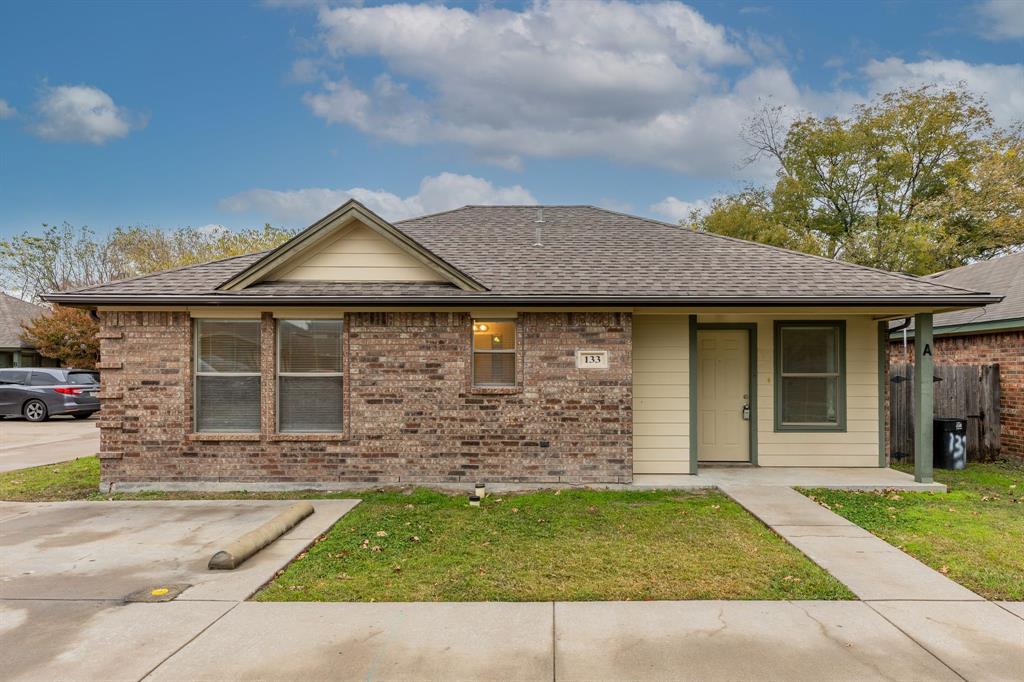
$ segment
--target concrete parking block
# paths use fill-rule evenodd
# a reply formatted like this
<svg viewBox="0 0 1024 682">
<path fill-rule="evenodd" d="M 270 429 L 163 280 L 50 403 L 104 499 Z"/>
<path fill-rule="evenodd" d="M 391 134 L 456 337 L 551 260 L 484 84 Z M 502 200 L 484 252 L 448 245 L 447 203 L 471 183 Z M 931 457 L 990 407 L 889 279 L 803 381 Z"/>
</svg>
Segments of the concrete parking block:
<svg viewBox="0 0 1024 682">
<path fill-rule="evenodd" d="M 552 671 L 552 604 L 546 603 L 267 603 L 244 602 L 156 670 L 151 680 L 329 679 L 334 680 L 551 680 Z"/>
<path fill-rule="evenodd" d="M 138 680 L 185 644 L 207 626 L 232 608 L 234 604 L 213 602 L 201 603 L 123 604 L 119 602 L 105 601 L 9 600 L 0 602 L 0 649 L 3 661 L 0 676 L 9 681 L 36 680 L 49 682 L 53 680 Z"/>
<path fill-rule="evenodd" d="M 790 488 L 778 486 L 740 486 L 726 485 L 721 490 L 768 526 L 853 526 L 851 522 L 833 513 Z"/>
<path fill-rule="evenodd" d="M 860 602 L 707 602 L 585 602 L 556 604 L 556 679 L 585 681 L 634 679 L 653 680 L 814 680 L 958 680 L 949 669 Z"/>
<path fill-rule="evenodd" d="M 871 602 L 871 607 L 966 679 L 993 682 L 1002 680 L 1018 682 L 1024 678 L 1024 621 L 995 604 L 986 602 Z"/>
</svg>

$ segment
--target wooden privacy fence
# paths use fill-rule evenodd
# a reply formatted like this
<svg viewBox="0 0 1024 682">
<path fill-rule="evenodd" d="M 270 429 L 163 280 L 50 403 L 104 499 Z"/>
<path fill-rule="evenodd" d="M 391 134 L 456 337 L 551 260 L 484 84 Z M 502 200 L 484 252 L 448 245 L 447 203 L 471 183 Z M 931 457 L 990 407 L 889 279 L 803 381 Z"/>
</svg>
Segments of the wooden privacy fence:
<svg viewBox="0 0 1024 682">
<path fill-rule="evenodd" d="M 1000 451 L 999 364 L 987 365 L 935 365 L 934 370 L 934 417 L 967 418 L 967 457 L 969 461 L 982 461 L 996 457 Z M 914 449 L 914 407 L 913 390 L 914 368 L 912 364 L 892 364 L 890 368 L 890 451 L 893 461 L 912 462 Z"/>
</svg>

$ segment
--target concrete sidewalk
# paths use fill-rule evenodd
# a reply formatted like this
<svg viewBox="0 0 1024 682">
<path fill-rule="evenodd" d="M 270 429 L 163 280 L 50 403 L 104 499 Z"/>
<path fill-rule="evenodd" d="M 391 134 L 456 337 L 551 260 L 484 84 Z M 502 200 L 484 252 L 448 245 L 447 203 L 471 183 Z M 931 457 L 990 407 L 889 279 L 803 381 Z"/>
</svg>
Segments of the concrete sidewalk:
<svg viewBox="0 0 1024 682">
<path fill-rule="evenodd" d="M 107 612 L 83 635 L 90 648 L 55 656 L 61 666 L 14 679 L 92 678 L 164 680 L 709 680 L 1019 680 L 1024 669 L 1024 620 L 989 603 L 1000 615 L 985 614 L 982 622 L 974 614 L 951 625 L 927 603 L 909 602 L 885 604 L 885 612 L 861 602 L 775 602 L 699 601 L 689 602 L 470 603 L 244 603 L 204 602 L 135 605 Z M 103 646 L 105 632 L 117 633 L 117 646 Z M 196 617 L 191 633 L 184 625 L 187 615 Z M 158 647 L 150 646 L 158 632 L 163 636 Z"/>
</svg>

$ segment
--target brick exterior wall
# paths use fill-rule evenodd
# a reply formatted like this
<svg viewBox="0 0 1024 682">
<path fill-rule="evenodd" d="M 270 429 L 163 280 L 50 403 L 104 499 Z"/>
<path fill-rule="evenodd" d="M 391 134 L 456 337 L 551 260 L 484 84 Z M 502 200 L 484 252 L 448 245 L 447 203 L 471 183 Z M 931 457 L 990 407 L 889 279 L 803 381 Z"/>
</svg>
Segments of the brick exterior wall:
<svg viewBox="0 0 1024 682">
<path fill-rule="evenodd" d="M 1001 455 L 1024 458 L 1024 331 L 1007 332 L 961 336 L 935 336 L 933 350 L 935 364 L 998 364 L 1000 379 L 1000 421 Z M 913 363 L 914 343 L 910 339 L 905 355 L 901 341 L 890 343 L 889 352 L 890 363 Z"/>
<path fill-rule="evenodd" d="M 356 483 L 373 484 L 475 482 L 585 483 L 628 482 L 632 477 L 631 315 L 622 313 L 527 313 L 519 315 L 518 387 L 513 389 L 474 389 L 471 385 L 471 320 L 468 313 L 352 313 L 345 315 L 346 373 L 346 431 L 342 436 L 275 434 L 274 319 L 266 312 L 262 319 L 261 433 L 238 436 L 192 433 L 192 322 L 187 312 L 101 312 L 102 371 L 101 454 L 103 484 L 222 482 L 245 484 Z M 576 349 L 608 349 L 611 367 L 606 370 L 576 370 Z"/>
</svg>

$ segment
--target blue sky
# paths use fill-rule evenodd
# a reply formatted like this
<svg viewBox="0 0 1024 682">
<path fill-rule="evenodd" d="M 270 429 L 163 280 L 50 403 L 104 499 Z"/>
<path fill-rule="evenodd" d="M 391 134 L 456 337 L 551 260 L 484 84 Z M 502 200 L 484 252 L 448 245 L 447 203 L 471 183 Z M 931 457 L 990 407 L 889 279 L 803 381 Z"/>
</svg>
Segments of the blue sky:
<svg viewBox="0 0 1024 682">
<path fill-rule="evenodd" d="M 975 4 L 930 2 L 832 3 L 705 2 L 636 4 L 594 1 L 569 3 L 411 4 L 233 3 L 6 3 L 0 6 L 0 237 L 64 221 L 105 231 L 119 225 L 248 227 L 264 223 L 301 227 L 353 195 L 392 220 L 469 203 L 588 203 L 673 220 L 712 197 L 767 178 L 767 168 L 737 168 L 744 151 L 737 135 L 740 124 L 766 97 L 800 111 L 841 114 L 878 91 L 925 82 L 954 83 L 961 80 L 986 95 L 1000 124 L 1024 116 L 1024 2 L 997 0 Z"/>
</svg>

